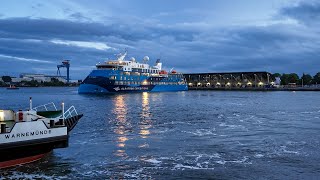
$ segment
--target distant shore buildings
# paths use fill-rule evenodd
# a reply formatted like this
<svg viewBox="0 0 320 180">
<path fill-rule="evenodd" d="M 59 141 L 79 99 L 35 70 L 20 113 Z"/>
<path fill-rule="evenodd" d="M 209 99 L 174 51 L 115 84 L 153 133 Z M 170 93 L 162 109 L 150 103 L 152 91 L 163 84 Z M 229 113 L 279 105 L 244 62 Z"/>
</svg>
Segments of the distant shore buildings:
<svg viewBox="0 0 320 180">
<path fill-rule="evenodd" d="M 23 73 L 18 76 L 20 77 L 10 76 L 0 76 L 0 84 L 4 85 L 7 84 L 12 84 L 24 86 L 34 86 L 44 84 L 48 85 L 53 84 L 58 84 L 62 85 L 63 84 L 67 84 L 67 81 L 65 76 L 49 75 L 43 74 Z"/>
<path fill-rule="evenodd" d="M 49 82 L 53 81 L 53 78 L 64 83 L 68 82 L 67 81 L 65 76 L 59 76 L 51 75 L 39 74 L 23 73 L 21 74 L 20 74 L 19 78 L 14 77 L 13 79 L 12 77 L 12 82 L 18 82 L 27 81 L 31 81 L 33 80 L 39 82 L 39 83 L 44 82 Z"/>
</svg>

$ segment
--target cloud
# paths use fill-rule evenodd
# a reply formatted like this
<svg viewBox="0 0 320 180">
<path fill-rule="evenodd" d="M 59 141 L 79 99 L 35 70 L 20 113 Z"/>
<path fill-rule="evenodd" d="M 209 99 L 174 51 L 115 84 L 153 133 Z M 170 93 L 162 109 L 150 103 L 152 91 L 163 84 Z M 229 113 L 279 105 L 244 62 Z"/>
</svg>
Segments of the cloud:
<svg viewBox="0 0 320 180">
<path fill-rule="evenodd" d="M 92 21 L 92 19 L 83 15 L 82 13 L 78 12 L 74 13 L 72 13 L 68 16 L 73 20 L 84 21 Z M 67 11 L 69 11 L 68 9 Z"/>
<path fill-rule="evenodd" d="M 318 26 L 320 23 L 319 24 L 320 18 L 320 4 L 318 1 L 314 1 L 310 0 L 312 1 L 303 1 L 295 5 L 286 7 L 282 9 L 281 8 L 280 14 L 296 19 L 302 23 L 308 25 L 316 24 Z"/>
<path fill-rule="evenodd" d="M 120 13 L 105 17 L 105 21 L 101 22 L 85 19 L 82 13 L 75 13 L 65 10 L 72 16 L 72 20 L 62 19 L 28 18 L 14 18 L 0 19 L 0 54 L 5 56 L 6 62 L 10 61 L 16 68 L 16 72 L 28 69 L 41 73 L 56 73 L 56 65 L 63 59 L 71 59 L 71 75 L 75 78 L 83 78 L 93 67 L 98 62 L 113 58 L 116 53 L 128 47 L 129 56 L 134 56 L 139 61 L 146 55 L 151 57 L 150 63 L 154 63 L 155 59 L 161 57 L 165 67 L 169 69 L 173 67 L 180 71 L 187 72 L 253 71 L 290 72 L 301 72 L 315 73 L 320 65 L 320 38 L 318 34 L 318 24 L 310 21 L 310 17 L 318 18 L 317 11 L 318 3 L 307 4 L 302 2 L 294 6 L 287 6 L 281 9 L 273 16 L 268 19 L 259 20 L 248 23 L 237 23 L 226 26 L 218 26 L 204 18 L 196 21 L 191 18 L 181 19 L 167 23 L 162 19 L 167 17 L 174 18 L 174 14 L 184 17 L 182 12 L 160 11 L 159 16 L 147 17 L 130 16 Z M 23 66 L 19 65 L 22 61 L 14 57 L 52 62 L 52 65 L 33 61 L 24 61 Z M 306 24 L 313 23 L 311 27 Z M 210 14 L 205 12 L 202 14 Z"/>
<path fill-rule="evenodd" d="M 55 43 L 53 44 L 58 44 L 70 46 L 74 46 L 86 48 L 93 48 L 99 50 L 106 50 L 111 49 L 111 47 L 103 43 L 97 42 L 93 42 L 77 41 L 60 40 L 52 40 L 49 42 Z"/>
<path fill-rule="evenodd" d="M 115 19 L 107 24 L 92 22 L 77 22 L 68 20 L 48 19 L 15 18 L 9 18 L 7 19 L 0 19 L 0 24 L 1 28 L 0 35 L 12 38 L 18 35 L 17 39 L 22 36 L 24 38 L 48 40 L 53 39 L 58 39 L 80 41 L 98 41 L 110 37 L 116 37 L 130 41 L 137 41 L 143 39 L 149 39 L 149 40 L 160 37 L 164 35 L 175 35 L 178 41 L 180 37 L 189 36 L 196 32 L 196 30 L 188 28 L 188 26 L 169 26 L 158 24 L 147 24 L 131 22 L 131 20 L 127 20 Z"/>
<path fill-rule="evenodd" d="M 43 63 L 47 63 L 45 64 L 50 63 L 48 64 L 53 63 L 53 62 L 43 60 L 33 59 L 26 58 L 20 57 L 11 56 L 0 54 L 0 58 L 8 59 L 12 59 L 20 61 L 30 62 Z"/>
</svg>

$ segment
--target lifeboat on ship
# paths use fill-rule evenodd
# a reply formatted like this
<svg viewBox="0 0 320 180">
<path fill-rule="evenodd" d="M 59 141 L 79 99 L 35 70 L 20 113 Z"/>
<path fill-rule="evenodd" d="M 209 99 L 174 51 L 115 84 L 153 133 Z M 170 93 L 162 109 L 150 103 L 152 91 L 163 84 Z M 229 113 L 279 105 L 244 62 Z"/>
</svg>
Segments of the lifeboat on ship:
<svg viewBox="0 0 320 180">
<path fill-rule="evenodd" d="M 168 74 L 167 71 L 163 70 L 162 70 L 158 73 L 162 75 L 163 73 L 163 75 Z"/>
</svg>

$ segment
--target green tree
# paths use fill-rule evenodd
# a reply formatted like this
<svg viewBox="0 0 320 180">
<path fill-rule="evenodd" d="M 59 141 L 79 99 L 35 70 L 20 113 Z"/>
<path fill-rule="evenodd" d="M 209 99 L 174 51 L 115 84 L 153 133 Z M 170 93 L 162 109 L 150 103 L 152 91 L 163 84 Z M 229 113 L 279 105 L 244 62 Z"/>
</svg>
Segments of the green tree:
<svg viewBox="0 0 320 180">
<path fill-rule="evenodd" d="M 34 80 L 29 81 L 25 82 L 25 85 L 28 86 L 34 87 L 38 87 L 39 85 L 38 81 Z"/>
<path fill-rule="evenodd" d="M 289 74 L 282 74 L 280 78 L 281 80 L 281 85 L 288 85 L 289 81 Z"/>
<path fill-rule="evenodd" d="M 313 78 L 313 83 L 316 84 L 320 84 L 320 72 L 318 72 Z"/>
<path fill-rule="evenodd" d="M 54 83 L 58 83 L 60 81 L 56 78 L 51 78 L 51 82 Z"/>
<path fill-rule="evenodd" d="M 304 72 L 301 78 L 300 83 L 302 85 L 308 85 L 312 84 L 312 80 L 313 80 L 312 76 L 309 74 L 304 74 Z"/>
<path fill-rule="evenodd" d="M 299 82 L 299 77 L 296 73 L 292 73 L 290 74 L 289 75 L 289 80 L 288 78 L 289 82 L 290 83 L 294 83 L 298 84 Z"/>
<path fill-rule="evenodd" d="M 2 80 L 7 83 L 10 83 L 12 80 L 13 79 L 9 76 L 2 76 Z"/>
<path fill-rule="evenodd" d="M 276 77 L 281 77 L 281 74 L 279 73 L 273 73 L 275 74 L 271 74 L 271 80 L 274 81 L 275 81 Z"/>
</svg>

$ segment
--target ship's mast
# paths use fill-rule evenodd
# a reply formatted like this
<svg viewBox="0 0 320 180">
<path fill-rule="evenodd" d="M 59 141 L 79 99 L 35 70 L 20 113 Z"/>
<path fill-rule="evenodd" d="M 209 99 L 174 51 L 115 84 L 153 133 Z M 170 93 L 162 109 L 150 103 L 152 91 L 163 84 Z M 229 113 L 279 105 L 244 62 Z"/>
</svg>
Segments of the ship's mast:
<svg viewBox="0 0 320 180">
<path fill-rule="evenodd" d="M 120 53 L 117 55 L 118 59 L 118 61 L 123 61 L 125 57 L 127 54 L 127 49 L 124 54 Z"/>
</svg>

